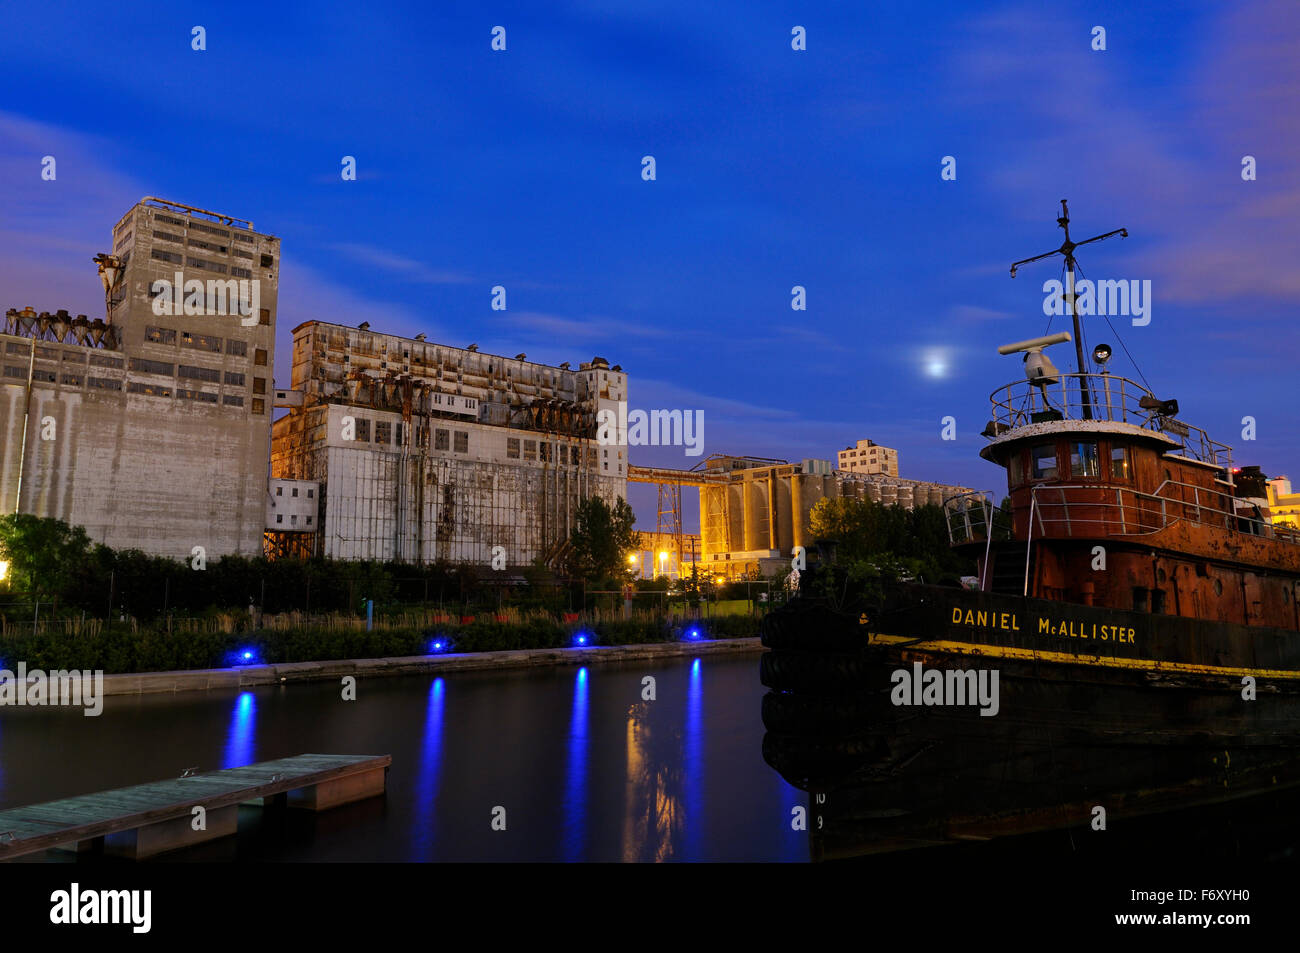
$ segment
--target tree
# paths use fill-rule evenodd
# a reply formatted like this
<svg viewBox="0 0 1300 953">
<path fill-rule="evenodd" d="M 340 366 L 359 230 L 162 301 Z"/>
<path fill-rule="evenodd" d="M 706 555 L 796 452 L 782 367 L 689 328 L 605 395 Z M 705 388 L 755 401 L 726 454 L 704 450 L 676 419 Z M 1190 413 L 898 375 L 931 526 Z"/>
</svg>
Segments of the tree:
<svg viewBox="0 0 1300 953">
<path fill-rule="evenodd" d="M 0 557 L 9 563 L 9 572 L 16 586 L 41 597 L 59 598 L 69 593 L 78 577 L 78 570 L 87 561 L 91 541 L 83 528 L 70 526 L 61 520 L 18 513 L 0 516 Z"/>
<path fill-rule="evenodd" d="M 570 536 L 570 552 L 565 568 L 572 575 L 589 581 L 624 577 L 627 572 L 627 555 L 638 547 L 634 513 L 628 503 L 620 496 L 612 507 L 599 496 L 583 498 L 575 510 L 574 528 Z"/>
</svg>

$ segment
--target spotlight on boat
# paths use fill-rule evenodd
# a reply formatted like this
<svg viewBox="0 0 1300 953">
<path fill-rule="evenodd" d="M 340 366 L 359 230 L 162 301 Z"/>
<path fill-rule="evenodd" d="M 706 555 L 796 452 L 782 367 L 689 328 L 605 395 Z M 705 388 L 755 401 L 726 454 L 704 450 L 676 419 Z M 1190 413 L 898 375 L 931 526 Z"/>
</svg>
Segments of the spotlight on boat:
<svg viewBox="0 0 1300 953">
<path fill-rule="evenodd" d="M 1112 355 L 1112 348 L 1106 343 L 1096 345 L 1093 352 L 1093 360 L 1099 366 L 1104 366 L 1110 359 Z"/>
</svg>

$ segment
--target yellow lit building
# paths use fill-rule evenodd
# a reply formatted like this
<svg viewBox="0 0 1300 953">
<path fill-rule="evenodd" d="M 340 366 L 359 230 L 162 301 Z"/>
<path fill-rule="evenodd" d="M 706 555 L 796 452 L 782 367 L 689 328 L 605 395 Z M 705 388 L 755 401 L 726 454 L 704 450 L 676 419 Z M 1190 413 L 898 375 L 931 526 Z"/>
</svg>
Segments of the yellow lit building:
<svg viewBox="0 0 1300 953">
<path fill-rule="evenodd" d="M 1291 481 L 1284 475 L 1267 481 L 1268 502 L 1271 522 L 1275 525 L 1284 525 L 1300 529 L 1300 493 L 1292 492 Z"/>
<path fill-rule="evenodd" d="M 899 476 L 898 455 L 896 450 L 881 446 L 868 439 L 857 441 L 856 447 L 850 447 L 838 452 L 838 469 L 855 473 L 876 474 L 895 477 Z"/>
</svg>

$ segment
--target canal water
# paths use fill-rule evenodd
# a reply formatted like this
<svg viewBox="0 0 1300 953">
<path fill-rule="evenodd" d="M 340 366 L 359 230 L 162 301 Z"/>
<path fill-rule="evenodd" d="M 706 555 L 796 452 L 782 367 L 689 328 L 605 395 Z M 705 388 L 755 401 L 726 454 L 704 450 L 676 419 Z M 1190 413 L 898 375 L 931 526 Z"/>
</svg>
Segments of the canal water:
<svg viewBox="0 0 1300 953">
<path fill-rule="evenodd" d="M 359 680 L 356 701 L 344 701 L 339 683 L 304 683 L 243 691 L 108 697 L 100 717 L 85 717 L 79 708 L 0 708 L 0 809 L 180 776 L 188 768 L 212 770 L 306 753 L 391 754 L 387 796 L 319 813 L 241 808 L 240 835 L 165 855 L 172 861 L 807 861 L 807 834 L 792 829 L 792 813 L 808 796 L 789 785 L 763 761 L 758 656 L 753 655 Z M 654 678 L 654 700 L 644 699 L 646 675 Z M 42 860 L 72 860 L 72 855 L 50 851 Z M 492 824 L 504 808 L 505 831 Z"/>
</svg>

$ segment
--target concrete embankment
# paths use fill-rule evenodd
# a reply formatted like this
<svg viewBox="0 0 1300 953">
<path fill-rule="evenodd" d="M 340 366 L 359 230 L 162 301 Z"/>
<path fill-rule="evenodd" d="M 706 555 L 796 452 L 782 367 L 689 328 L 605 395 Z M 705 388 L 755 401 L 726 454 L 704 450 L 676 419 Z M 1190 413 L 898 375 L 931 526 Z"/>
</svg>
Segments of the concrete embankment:
<svg viewBox="0 0 1300 953">
<path fill-rule="evenodd" d="M 713 655 L 756 654 L 764 650 L 758 637 L 726 640 L 523 650 L 386 658 L 337 660 L 242 666 L 235 668 L 111 675 L 104 676 L 104 695 L 119 695 L 236 689 L 305 681 L 334 680 L 349 675 L 359 678 L 400 675 L 525 668 L 552 665 L 575 665 Z"/>
</svg>

